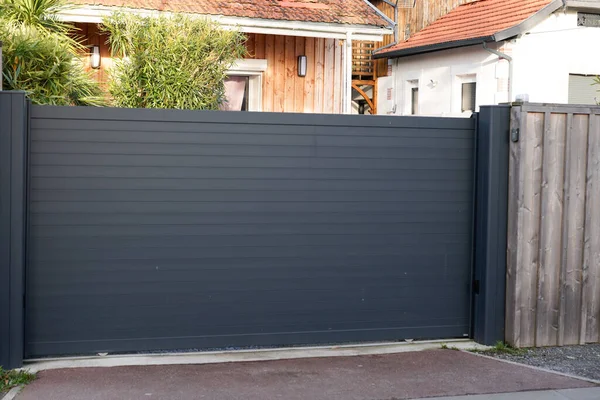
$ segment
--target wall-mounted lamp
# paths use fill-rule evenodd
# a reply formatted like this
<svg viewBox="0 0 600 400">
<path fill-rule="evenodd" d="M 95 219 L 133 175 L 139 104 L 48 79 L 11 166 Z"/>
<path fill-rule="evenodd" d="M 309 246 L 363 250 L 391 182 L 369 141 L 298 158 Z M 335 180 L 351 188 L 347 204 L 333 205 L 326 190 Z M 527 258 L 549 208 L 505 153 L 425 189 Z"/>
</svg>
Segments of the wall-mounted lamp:
<svg viewBox="0 0 600 400">
<path fill-rule="evenodd" d="M 307 73 L 307 57 L 304 55 L 302 55 L 298 57 L 298 76 L 301 77 L 305 77 Z"/>
<path fill-rule="evenodd" d="M 101 63 L 100 48 L 98 45 L 95 45 L 91 46 L 90 58 L 90 62 L 91 68 L 96 69 L 100 68 Z"/>
</svg>

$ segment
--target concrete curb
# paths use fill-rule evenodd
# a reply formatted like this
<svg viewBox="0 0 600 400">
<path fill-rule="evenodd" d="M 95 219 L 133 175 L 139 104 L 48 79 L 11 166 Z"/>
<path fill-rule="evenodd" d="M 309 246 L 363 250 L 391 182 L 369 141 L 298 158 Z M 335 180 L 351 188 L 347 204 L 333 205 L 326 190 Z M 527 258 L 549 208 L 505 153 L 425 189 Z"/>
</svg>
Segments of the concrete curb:
<svg viewBox="0 0 600 400">
<path fill-rule="evenodd" d="M 479 345 L 470 340 L 458 339 L 457 340 L 392 343 L 384 343 L 312 347 L 247 350 L 183 353 L 120 355 L 26 360 L 23 369 L 34 373 L 40 371 L 53 369 L 68 368 L 109 367 L 126 366 L 208 364 L 238 362 L 269 361 L 308 358 L 339 357 L 392 354 L 398 353 L 440 349 L 443 344 L 462 350 L 471 349 L 487 349 L 488 347 Z"/>
<path fill-rule="evenodd" d="M 13 388 L 0 399 L 1 400 L 13 400 L 18 394 L 21 390 L 22 390 L 23 386 L 18 386 Z"/>
<path fill-rule="evenodd" d="M 584 377 L 561 372 L 545 368 L 530 365 L 516 362 L 473 352 L 468 349 L 460 349 L 460 351 L 469 353 L 475 356 L 481 357 L 502 362 L 513 365 L 520 366 L 539 371 L 558 375 L 591 383 L 595 384 L 600 386 L 600 381 Z"/>
<path fill-rule="evenodd" d="M 600 395 L 600 388 L 583 388 L 579 389 L 549 390 L 517 392 L 500 393 L 477 395 L 454 396 L 446 397 L 432 397 L 423 399 L 413 399 L 416 400 L 539 400 L 543 399 L 548 400 L 589 400 L 598 399 Z"/>
</svg>

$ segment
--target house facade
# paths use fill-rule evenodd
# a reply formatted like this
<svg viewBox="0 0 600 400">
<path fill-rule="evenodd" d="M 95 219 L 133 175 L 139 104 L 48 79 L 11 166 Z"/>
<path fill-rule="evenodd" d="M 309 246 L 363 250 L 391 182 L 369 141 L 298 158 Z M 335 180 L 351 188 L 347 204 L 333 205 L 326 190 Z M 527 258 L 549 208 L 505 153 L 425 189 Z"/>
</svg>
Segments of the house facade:
<svg viewBox="0 0 600 400">
<path fill-rule="evenodd" d="M 600 74 L 600 53 L 593 51 L 593 44 L 600 42 L 600 1 L 525 0 L 481 0 L 462 5 L 406 40 L 375 55 L 375 58 L 391 57 L 393 76 L 391 80 L 394 95 L 380 103 L 379 114 L 446 116 L 468 116 L 482 105 L 490 105 L 523 99 L 534 102 L 584 104 L 597 104 L 600 99 L 597 87 L 593 85 L 594 77 Z"/>
<path fill-rule="evenodd" d="M 347 0 L 342 3 L 334 0 L 300 1 L 259 0 L 195 2 L 190 3 L 179 0 L 156 1 L 152 0 L 77 0 L 78 7 L 63 13 L 60 18 L 75 24 L 91 52 L 96 52 L 101 60 L 97 68 L 90 68 L 99 83 L 106 83 L 112 61 L 105 34 L 101 32 L 100 26 L 103 18 L 116 11 L 147 16 L 177 12 L 203 16 L 217 21 L 226 29 L 238 29 L 247 35 L 248 57 L 237 61 L 231 68 L 226 86 L 227 94 L 240 99 L 231 101 L 232 109 L 250 111 L 317 113 L 350 113 L 352 109 L 353 48 L 362 41 L 380 42 L 388 35 L 393 35 L 393 27 L 383 14 L 364 0 Z"/>
</svg>

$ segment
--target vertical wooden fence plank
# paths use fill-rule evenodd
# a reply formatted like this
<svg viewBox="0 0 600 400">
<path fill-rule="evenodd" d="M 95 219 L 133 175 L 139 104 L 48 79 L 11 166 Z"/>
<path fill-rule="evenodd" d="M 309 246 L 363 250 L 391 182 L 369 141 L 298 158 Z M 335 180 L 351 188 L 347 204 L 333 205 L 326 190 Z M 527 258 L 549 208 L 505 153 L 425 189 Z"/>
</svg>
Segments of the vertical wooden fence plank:
<svg viewBox="0 0 600 400">
<path fill-rule="evenodd" d="M 566 125 L 566 114 L 552 114 L 546 111 L 544 119 L 544 141 L 543 174 L 541 200 L 540 258 L 538 288 L 538 295 L 536 307 L 536 346 L 549 346 L 558 344 L 559 309 L 560 305 L 559 292 L 559 281 L 561 266 L 561 255 L 562 249 L 561 242 L 563 207 L 563 184 Z"/>
<path fill-rule="evenodd" d="M 582 320 L 586 328 L 582 329 L 581 342 L 600 342 L 600 115 L 591 114 L 590 118 L 588 148 L 587 193 L 584 262 L 584 271 L 582 307 Z"/>
<path fill-rule="evenodd" d="M 580 114 L 572 115 L 571 124 L 567 138 L 567 152 L 565 166 L 565 195 L 563 240 L 563 248 L 562 267 L 565 280 L 562 288 L 565 298 L 563 325 L 563 345 L 576 344 L 580 343 L 581 314 L 582 265 L 583 259 L 583 238 L 585 219 L 585 202 L 587 162 L 587 145 L 589 116 Z"/>
<path fill-rule="evenodd" d="M 247 55 L 246 58 L 248 58 L 252 59 L 256 58 L 256 41 L 255 43 L 256 35 L 253 33 L 250 33 L 246 34 L 246 39 L 245 46 L 247 51 Z"/>
<path fill-rule="evenodd" d="M 285 108 L 285 84 L 286 80 L 285 61 L 285 36 L 276 36 L 275 41 L 275 77 L 273 90 L 274 96 L 274 100 L 273 111 L 278 112 L 283 112 Z"/>
<path fill-rule="evenodd" d="M 517 267 L 517 257 L 519 246 L 518 236 L 519 232 L 519 220 L 518 216 L 519 208 L 520 188 L 519 183 L 521 151 L 523 141 L 510 144 L 509 173 L 508 223 L 507 230 L 507 270 L 506 283 L 507 287 L 506 300 L 506 319 L 505 340 L 512 345 L 519 346 L 520 317 L 518 314 L 518 293 L 516 289 Z M 511 123 L 510 127 L 511 131 L 522 129 L 522 116 L 521 107 L 516 106 L 511 108 Z"/>
<path fill-rule="evenodd" d="M 255 58 L 258 59 L 265 59 L 266 35 L 262 34 L 256 34 L 255 37 Z"/>
<path fill-rule="evenodd" d="M 324 81 L 323 85 L 324 89 L 323 112 L 328 113 L 334 113 L 334 86 L 335 64 L 335 49 L 334 49 L 336 42 L 334 39 L 326 39 L 325 44 L 324 77 Z"/>
<path fill-rule="evenodd" d="M 333 113 L 342 113 L 343 74 L 344 72 L 344 61 L 342 55 L 343 46 L 345 46 L 345 41 L 336 40 L 334 47 L 334 55 L 335 59 L 334 64 L 335 67 L 333 88 L 334 92 L 333 99 L 334 106 Z"/>
<path fill-rule="evenodd" d="M 323 104 L 324 92 L 325 56 L 325 39 L 317 38 L 315 41 L 315 88 L 314 113 L 324 113 Z"/>
<path fill-rule="evenodd" d="M 284 105 L 284 112 L 294 112 L 295 96 L 295 85 L 297 62 L 295 55 L 295 45 L 296 41 L 294 36 L 285 36 L 285 73 L 284 77 L 285 81 L 284 88 L 285 88 Z"/>
<path fill-rule="evenodd" d="M 298 112 L 300 113 L 304 111 L 304 105 L 305 89 L 306 77 L 298 77 L 298 63 L 297 61 L 299 56 L 305 55 L 305 37 L 296 37 L 295 50 L 295 55 L 294 59 L 296 63 L 294 78 L 295 85 L 294 108 L 293 112 Z"/>
<path fill-rule="evenodd" d="M 267 60 L 267 70 L 264 76 L 264 81 L 263 85 L 264 89 L 263 96 L 263 111 L 269 112 L 274 111 L 274 100 L 276 68 L 275 41 L 275 35 L 265 35 L 265 56 Z"/>
<path fill-rule="evenodd" d="M 520 317 L 519 347 L 530 347 L 535 345 L 536 315 L 535 311 L 537 296 L 537 282 L 539 262 L 539 244 L 541 209 L 541 189 L 543 145 L 544 113 L 529 112 L 526 116 L 526 137 L 521 138 L 524 147 L 521 161 L 520 186 L 522 191 L 519 208 L 519 250 L 517 258 L 517 268 L 516 289 L 520 296 L 518 305 Z"/>
<path fill-rule="evenodd" d="M 315 70 L 316 66 L 315 51 L 315 38 L 306 38 L 305 45 L 305 54 L 307 58 L 307 75 L 305 79 L 305 89 L 304 106 L 303 113 L 314 113 L 315 93 Z"/>
</svg>

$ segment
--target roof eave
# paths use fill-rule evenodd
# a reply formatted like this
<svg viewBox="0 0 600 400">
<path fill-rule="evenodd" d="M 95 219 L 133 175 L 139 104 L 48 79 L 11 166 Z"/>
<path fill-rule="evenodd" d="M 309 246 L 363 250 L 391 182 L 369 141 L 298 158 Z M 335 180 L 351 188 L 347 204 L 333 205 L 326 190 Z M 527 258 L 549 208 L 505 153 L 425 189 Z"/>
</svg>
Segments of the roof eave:
<svg viewBox="0 0 600 400">
<path fill-rule="evenodd" d="M 530 30 L 547 18 L 553 13 L 564 6 L 563 0 L 554 0 L 548 5 L 521 23 L 515 26 L 494 34 L 495 40 L 497 42 L 518 36 Z"/>
<path fill-rule="evenodd" d="M 341 23 L 296 21 L 225 16 L 209 14 L 187 13 L 193 16 L 208 18 L 217 22 L 227 29 L 237 29 L 245 33 L 258 33 L 276 35 L 282 35 L 339 39 L 345 39 L 350 32 L 355 40 L 382 41 L 384 36 L 393 34 L 393 29 L 388 26 L 364 25 Z M 61 20 L 70 22 L 93 23 L 101 23 L 103 19 L 116 11 L 145 16 L 169 15 L 173 12 L 147 9 L 139 9 L 110 6 L 82 6 L 63 11 L 57 16 Z"/>
<path fill-rule="evenodd" d="M 560 8 L 564 6 L 563 0 L 554 0 L 548 5 L 524 21 L 519 24 L 489 36 L 435 44 L 380 53 L 374 55 L 374 59 L 387 58 L 396 58 L 419 54 L 429 53 L 437 51 L 469 46 L 486 42 L 500 42 L 520 35 L 530 30 Z"/>
<path fill-rule="evenodd" d="M 494 36 L 486 36 L 456 41 L 439 43 L 429 45 L 403 49 L 374 54 L 374 59 L 389 58 L 397 58 L 420 54 L 430 53 L 442 50 L 471 46 L 485 42 L 495 42 Z"/>
</svg>

